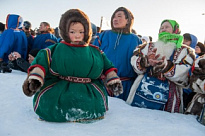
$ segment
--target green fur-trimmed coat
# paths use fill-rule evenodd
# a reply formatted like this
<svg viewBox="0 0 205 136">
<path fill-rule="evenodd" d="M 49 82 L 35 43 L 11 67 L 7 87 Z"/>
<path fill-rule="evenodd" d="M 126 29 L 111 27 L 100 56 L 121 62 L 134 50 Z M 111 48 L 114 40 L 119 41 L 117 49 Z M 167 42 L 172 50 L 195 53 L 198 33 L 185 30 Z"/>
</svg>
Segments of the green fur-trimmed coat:
<svg viewBox="0 0 205 136">
<path fill-rule="evenodd" d="M 34 60 L 30 68 L 37 67 L 41 68 L 44 72 L 45 76 L 43 85 L 39 91 L 35 95 L 33 100 L 33 104 L 34 110 L 39 117 L 47 121 L 57 122 L 78 121 L 98 119 L 103 117 L 105 113 L 108 109 L 108 103 L 107 94 L 102 82 L 99 78 L 102 74 L 106 75 L 109 71 L 116 70 L 111 62 L 107 58 L 103 52 L 97 47 L 92 45 L 73 45 L 64 41 L 53 45 L 47 48 L 40 51 Z M 84 78 L 90 78 L 92 82 L 88 83 L 79 83 L 67 81 L 59 78 L 59 76 L 68 76 Z"/>
</svg>

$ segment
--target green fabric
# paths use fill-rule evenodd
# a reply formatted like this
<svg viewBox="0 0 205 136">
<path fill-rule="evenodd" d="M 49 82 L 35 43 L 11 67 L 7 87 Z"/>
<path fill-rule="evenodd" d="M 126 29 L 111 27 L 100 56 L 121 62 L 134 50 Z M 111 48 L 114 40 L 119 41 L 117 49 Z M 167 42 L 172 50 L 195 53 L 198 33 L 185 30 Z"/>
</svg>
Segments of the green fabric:
<svg viewBox="0 0 205 136">
<path fill-rule="evenodd" d="M 39 52 L 32 65 L 38 64 L 44 67 L 46 71 L 45 83 L 39 92 L 35 94 L 33 101 L 34 111 L 43 119 L 47 121 L 58 122 L 75 121 L 95 119 L 104 116 L 107 109 L 108 104 L 108 100 L 106 91 L 101 81 L 98 79 L 103 71 L 107 70 L 114 67 L 112 63 L 108 60 L 104 53 L 102 53 L 96 48 L 90 46 L 82 47 L 74 47 L 66 45 L 62 43 L 59 43 L 49 47 L 52 53 L 52 61 L 50 67 L 51 69 L 60 75 L 65 76 L 81 77 L 86 78 L 91 78 L 93 82 L 84 84 L 80 83 L 69 82 L 58 78 L 58 77 L 50 73 L 48 59 L 46 50 L 42 50 Z"/>
<path fill-rule="evenodd" d="M 165 43 L 170 42 L 171 42 L 175 43 L 177 48 L 181 48 L 183 41 L 183 36 L 182 36 L 178 34 L 173 34 L 166 32 L 161 32 L 160 34 L 159 32 L 158 38 L 159 40 L 165 42 Z"/>
</svg>

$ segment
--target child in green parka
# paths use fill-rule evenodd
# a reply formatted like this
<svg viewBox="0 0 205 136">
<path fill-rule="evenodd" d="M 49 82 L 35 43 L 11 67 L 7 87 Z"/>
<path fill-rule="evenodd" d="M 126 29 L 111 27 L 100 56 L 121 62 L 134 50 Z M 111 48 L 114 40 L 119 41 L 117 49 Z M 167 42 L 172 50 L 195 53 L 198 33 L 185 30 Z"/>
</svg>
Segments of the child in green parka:
<svg viewBox="0 0 205 136">
<path fill-rule="evenodd" d="M 63 40 L 59 43 L 52 45 L 45 49 L 41 50 L 35 58 L 28 70 L 28 76 L 23 84 L 23 91 L 25 95 L 30 96 L 34 95 L 33 102 L 34 110 L 39 117 L 44 120 L 54 122 L 75 122 L 90 121 L 103 118 L 108 108 L 108 99 L 106 90 L 100 78 L 103 73 L 106 78 L 106 84 L 108 88 L 112 90 L 115 95 L 119 95 L 123 92 L 122 85 L 120 80 L 116 73 L 117 69 L 113 65 L 107 58 L 105 54 L 97 47 L 89 44 L 92 37 L 92 33 L 91 24 L 87 15 L 82 11 L 78 9 L 70 9 L 63 14 L 60 20 L 59 26 L 60 34 Z"/>
</svg>

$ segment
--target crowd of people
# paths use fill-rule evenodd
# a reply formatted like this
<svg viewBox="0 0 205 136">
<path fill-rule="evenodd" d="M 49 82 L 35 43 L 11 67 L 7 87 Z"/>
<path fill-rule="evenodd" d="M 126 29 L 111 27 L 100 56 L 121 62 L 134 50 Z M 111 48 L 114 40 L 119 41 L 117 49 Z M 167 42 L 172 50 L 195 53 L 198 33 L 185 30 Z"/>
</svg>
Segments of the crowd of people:
<svg viewBox="0 0 205 136">
<path fill-rule="evenodd" d="M 7 72 L 12 72 L 13 69 L 29 73 L 23 84 L 23 91 L 26 96 L 34 96 L 34 110 L 38 115 L 40 120 L 44 120 L 54 122 L 75 122 L 90 121 L 99 119 L 103 119 L 105 114 L 108 109 L 108 96 L 112 97 L 116 97 L 123 100 L 128 104 L 132 106 L 143 108 L 166 111 L 172 113 L 192 114 L 197 116 L 197 119 L 200 123 L 205 124 L 205 52 L 205 45 L 199 41 L 194 34 L 186 33 L 182 35 L 179 24 L 174 20 L 166 19 L 161 22 L 158 35 L 158 40 L 153 42 L 151 36 L 140 35 L 133 29 L 134 17 L 131 11 L 124 7 L 119 7 L 113 13 L 111 17 L 111 30 L 102 30 L 94 24 L 90 22 L 89 17 L 82 11 L 78 9 L 71 9 L 65 12 L 61 17 L 59 25 L 56 29 L 52 29 L 48 22 L 41 22 L 37 33 L 31 30 L 31 23 L 23 20 L 21 16 L 13 14 L 7 16 L 6 24 L 0 23 L 0 71 L 4 73 Z"/>
</svg>

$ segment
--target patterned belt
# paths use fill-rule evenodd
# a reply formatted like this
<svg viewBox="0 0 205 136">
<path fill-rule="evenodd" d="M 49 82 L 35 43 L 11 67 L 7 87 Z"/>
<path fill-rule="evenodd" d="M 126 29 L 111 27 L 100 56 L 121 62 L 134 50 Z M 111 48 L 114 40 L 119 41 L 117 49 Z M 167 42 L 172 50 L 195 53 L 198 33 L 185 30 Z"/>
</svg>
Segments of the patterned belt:
<svg viewBox="0 0 205 136">
<path fill-rule="evenodd" d="M 59 76 L 59 78 L 70 82 L 81 83 L 90 83 L 91 81 L 91 79 L 89 78 L 83 78 L 68 76 Z"/>
</svg>

